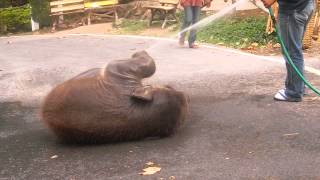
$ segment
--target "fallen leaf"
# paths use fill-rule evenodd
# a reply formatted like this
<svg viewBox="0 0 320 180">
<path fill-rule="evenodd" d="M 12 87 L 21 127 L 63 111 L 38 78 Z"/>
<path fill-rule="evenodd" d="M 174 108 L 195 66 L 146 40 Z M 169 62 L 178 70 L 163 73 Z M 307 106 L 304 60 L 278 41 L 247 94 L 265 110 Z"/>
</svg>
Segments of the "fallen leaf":
<svg viewBox="0 0 320 180">
<path fill-rule="evenodd" d="M 153 162 L 149 162 L 145 164 L 149 166 L 151 166 L 155 164 Z"/>
<path fill-rule="evenodd" d="M 51 159 L 54 159 L 58 158 L 58 155 L 55 155 L 51 156 Z"/>
<path fill-rule="evenodd" d="M 248 45 L 247 50 L 251 50 L 255 48 L 253 46 L 249 46 Z"/>
<path fill-rule="evenodd" d="M 292 133 L 288 134 L 283 134 L 283 136 L 292 136 L 299 135 L 299 133 Z"/>
<path fill-rule="evenodd" d="M 256 47 L 258 47 L 259 44 L 257 43 L 252 43 L 251 46 Z"/>
<path fill-rule="evenodd" d="M 273 48 L 273 45 L 271 44 L 267 44 L 267 48 Z"/>
<path fill-rule="evenodd" d="M 272 46 L 275 48 L 280 48 L 282 46 L 278 43 L 276 43 L 276 44 Z"/>
<path fill-rule="evenodd" d="M 156 173 L 160 171 L 162 169 L 159 167 L 150 167 L 143 169 L 144 172 L 138 174 L 143 175 L 151 175 Z"/>
<path fill-rule="evenodd" d="M 175 180 L 176 179 L 175 176 L 171 176 L 170 175 L 169 180 Z"/>
</svg>

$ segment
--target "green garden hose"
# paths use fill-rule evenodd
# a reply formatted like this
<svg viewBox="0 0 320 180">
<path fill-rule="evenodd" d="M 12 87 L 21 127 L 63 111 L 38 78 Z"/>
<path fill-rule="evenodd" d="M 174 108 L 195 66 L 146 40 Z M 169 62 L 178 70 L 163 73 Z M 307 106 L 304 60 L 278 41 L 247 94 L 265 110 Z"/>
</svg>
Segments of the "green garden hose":
<svg viewBox="0 0 320 180">
<path fill-rule="evenodd" d="M 276 32 L 278 40 L 281 46 L 283 54 L 286 58 L 287 59 L 289 64 L 293 67 L 295 71 L 301 79 L 305 84 L 308 87 L 313 91 L 319 96 L 320 96 L 320 91 L 313 86 L 306 80 L 302 74 L 295 65 L 292 60 L 285 46 L 282 38 L 280 34 L 278 24 L 276 22 L 275 17 L 273 11 L 271 7 L 268 8 L 268 9 L 274 25 L 275 25 Z"/>
</svg>

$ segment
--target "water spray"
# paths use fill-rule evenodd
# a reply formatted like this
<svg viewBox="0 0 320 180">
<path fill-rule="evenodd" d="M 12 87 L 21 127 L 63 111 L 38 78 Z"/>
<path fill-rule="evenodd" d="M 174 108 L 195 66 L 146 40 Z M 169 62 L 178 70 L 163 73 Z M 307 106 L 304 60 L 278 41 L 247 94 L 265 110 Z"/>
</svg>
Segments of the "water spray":
<svg viewBox="0 0 320 180">
<path fill-rule="evenodd" d="M 198 29 L 206 26 L 213 21 L 226 15 L 226 14 L 234 9 L 247 1 L 248 0 L 240 0 L 230 6 L 227 7 L 221 10 L 215 14 L 207 17 L 187 28 L 184 29 L 178 33 L 178 37 L 180 37 L 181 34 L 186 32 L 192 29 Z"/>
</svg>

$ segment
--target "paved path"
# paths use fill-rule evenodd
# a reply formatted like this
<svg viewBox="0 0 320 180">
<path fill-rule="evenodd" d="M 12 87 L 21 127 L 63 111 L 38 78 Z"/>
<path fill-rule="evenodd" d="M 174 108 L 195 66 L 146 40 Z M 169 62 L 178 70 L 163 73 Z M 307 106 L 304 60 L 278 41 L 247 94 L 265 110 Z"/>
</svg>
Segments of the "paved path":
<svg viewBox="0 0 320 180">
<path fill-rule="evenodd" d="M 320 99 L 312 94 L 301 103 L 283 103 L 273 101 L 272 96 L 281 87 L 284 76 L 284 67 L 279 63 L 265 60 L 268 58 L 242 54 L 219 48 L 203 47 L 199 49 L 179 48 L 173 41 L 115 36 L 31 36 L 33 37 L 0 38 L 0 180 L 10 179 L 156 179 L 174 177 L 181 180 L 210 179 L 308 179 L 319 177 L 320 159 L 320 120 L 319 115 Z M 47 92 L 55 85 L 89 68 L 103 66 L 111 60 L 126 58 L 137 51 L 146 49 L 156 61 L 157 73 L 145 82 L 153 84 L 169 84 L 186 93 L 190 98 L 190 113 L 184 126 L 175 136 L 169 138 L 93 146 L 70 146 L 57 143 L 54 137 L 41 123 L 38 118 L 39 104 Z M 138 175 L 150 160 L 162 168 L 159 173 L 149 176 Z M 308 72 L 307 77 L 318 87 L 320 87 L 320 77 Z M 316 59 L 306 62 L 314 67 L 320 68 L 320 61 Z"/>
</svg>

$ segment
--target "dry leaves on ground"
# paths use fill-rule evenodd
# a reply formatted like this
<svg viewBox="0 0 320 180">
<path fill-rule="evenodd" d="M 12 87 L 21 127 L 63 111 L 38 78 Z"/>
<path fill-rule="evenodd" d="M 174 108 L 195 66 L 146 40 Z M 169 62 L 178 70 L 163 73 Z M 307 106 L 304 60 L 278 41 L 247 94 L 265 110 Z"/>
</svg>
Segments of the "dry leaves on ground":
<svg viewBox="0 0 320 180">
<path fill-rule="evenodd" d="M 58 155 L 54 155 L 49 158 L 54 159 L 58 158 Z"/>
<path fill-rule="evenodd" d="M 155 163 L 150 161 L 151 162 L 147 162 L 146 164 L 148 167 L 142 170 L 144 171 L 138 174 L 143 175 L 145 176 L 146 175 L 151 175 L 156 173 L 160 171 L 161 169 L 161 167 L 157 166 Z"/>
<path fill-rule="evenodd" d="M 141 175 L 151 175 L 156 173 L 160 171 L 162 169 L 160 167 L 152 166 L 153 167 L 148 167 L 142 170 L 145 172 L 139 173 Z"/>
</svg>

